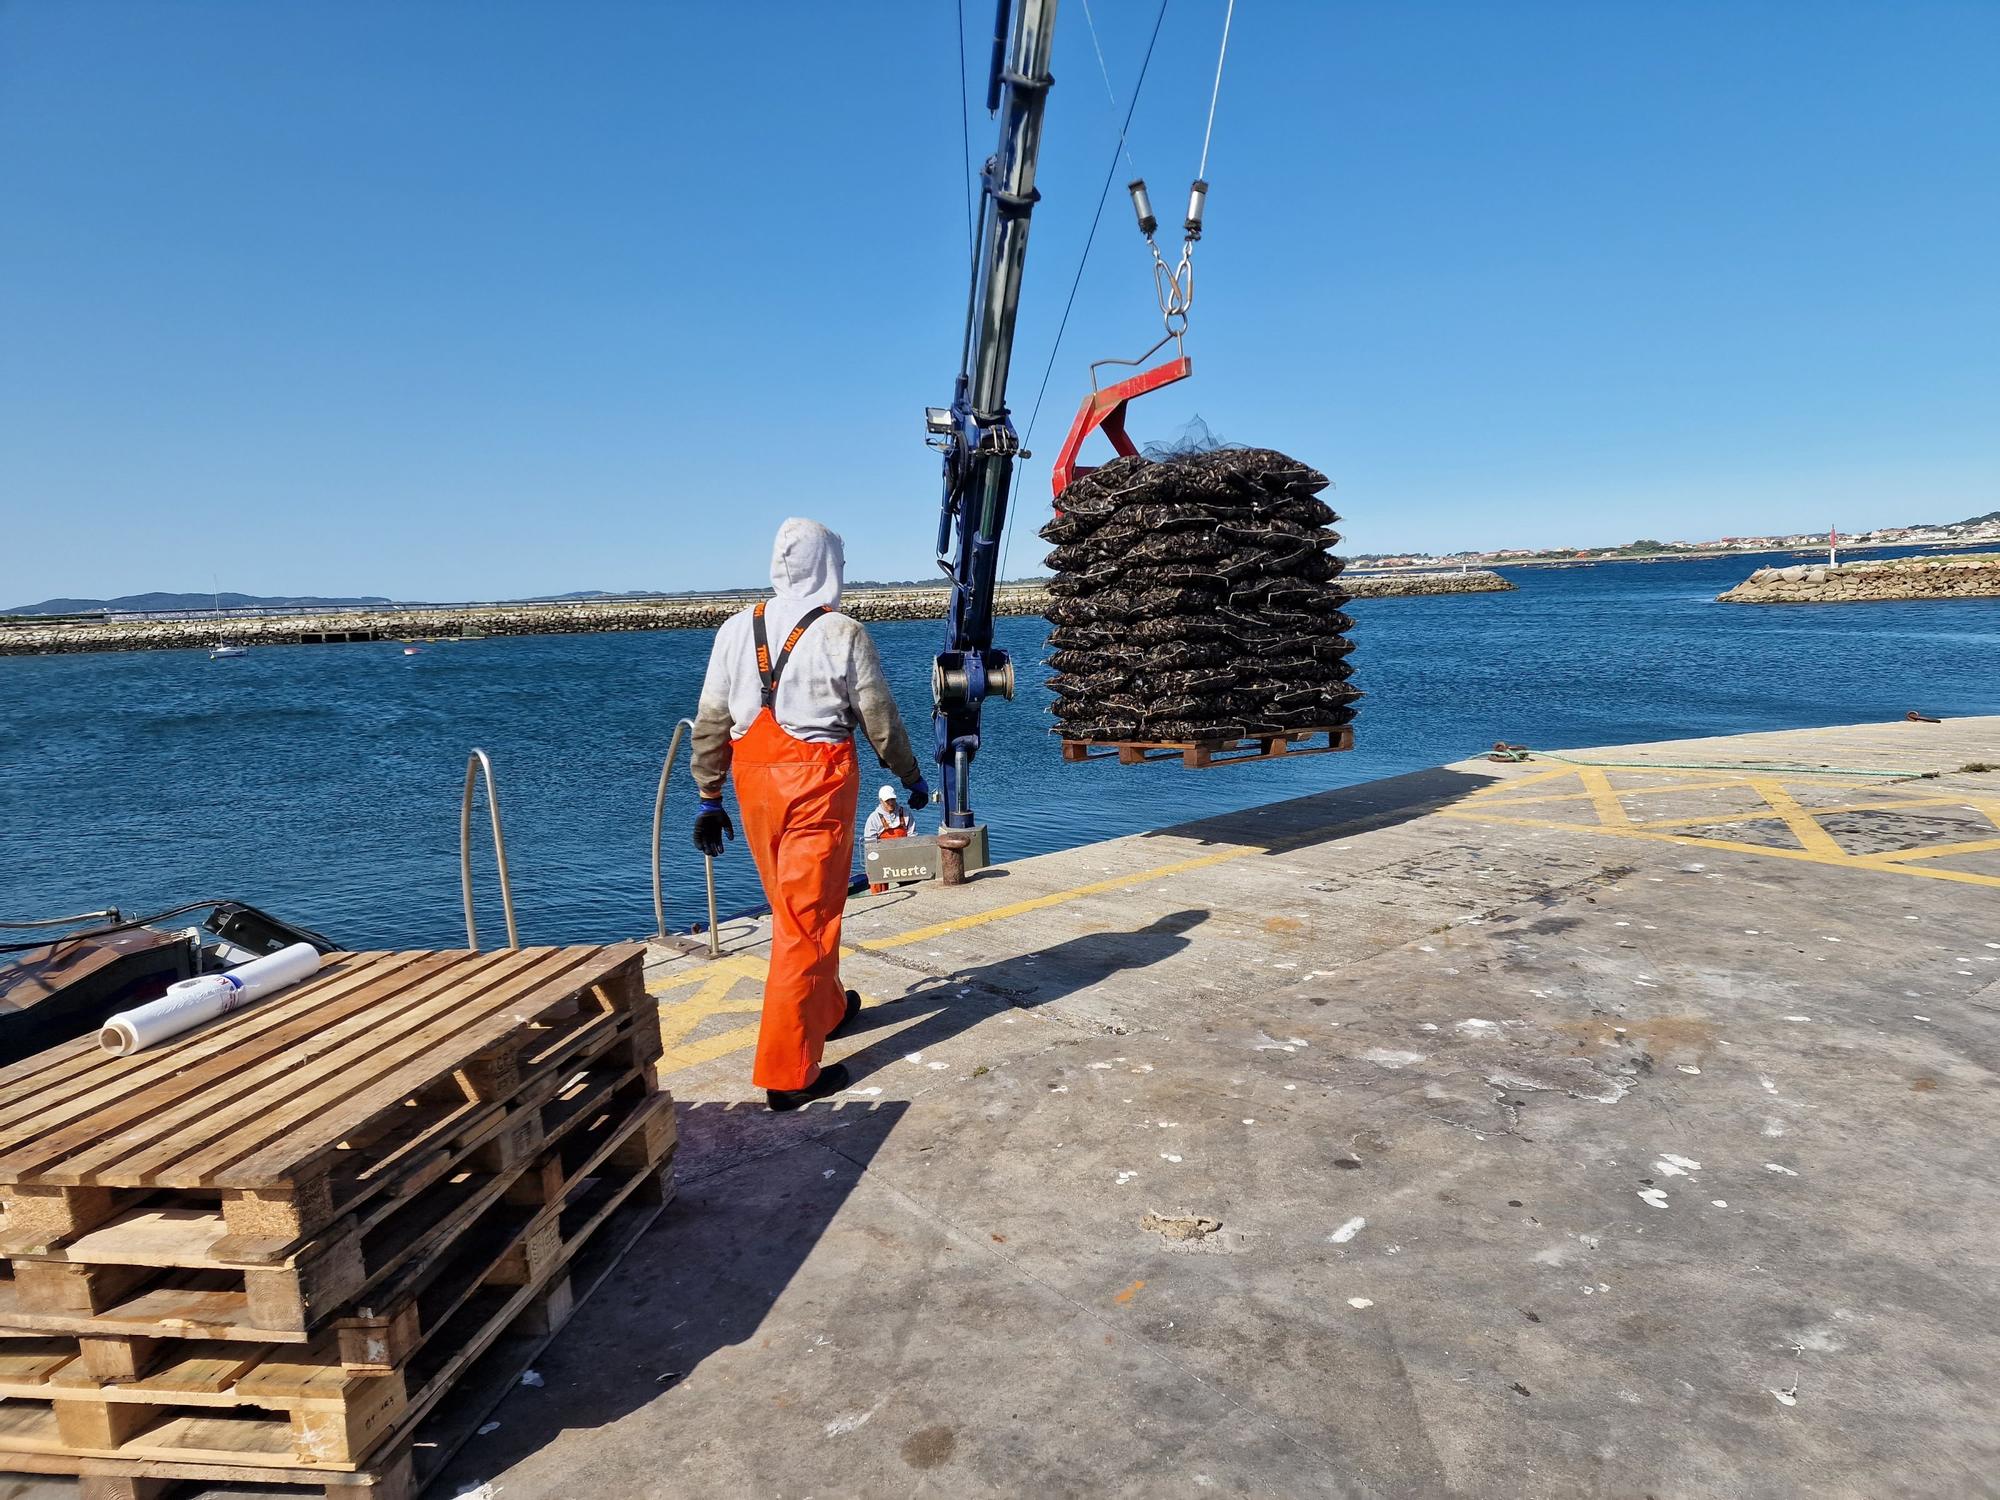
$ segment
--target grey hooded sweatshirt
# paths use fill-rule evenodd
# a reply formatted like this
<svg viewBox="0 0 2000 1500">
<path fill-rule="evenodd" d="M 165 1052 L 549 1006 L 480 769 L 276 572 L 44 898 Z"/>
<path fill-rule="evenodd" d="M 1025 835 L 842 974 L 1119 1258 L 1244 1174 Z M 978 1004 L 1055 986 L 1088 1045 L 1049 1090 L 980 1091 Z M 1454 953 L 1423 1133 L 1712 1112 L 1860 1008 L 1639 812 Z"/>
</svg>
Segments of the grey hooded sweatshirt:
<svg viewBox="0 0 2000 1500">
<path fill-rule="evenodd" d="M 878 652 L 862 624 L 835 612 L 816 621 L 801 638 L 779 680 L 773 711 L 781 729 L 803 741 L 838 742 L 863 729 L 882 764 L 908 787 L 914 787 L 922 773 L 882 670 Z M 756 665 L 752 609 L 747 607 L 726 621 L 717 632 L 695 719 L 691 767 L 700 796 L 719 797 L 730 768 L 732 742 L 747 732 L 761 708 L 761 685 Z M 797 621 L 818 604 L 838 607 L 843 583 L 844 548 L 840 537 L 817 522 L 793 517 L 780 525 L 770 568 L 775 597 L 766 603 L 766 630 L 774 658 Z"/>
</svg>

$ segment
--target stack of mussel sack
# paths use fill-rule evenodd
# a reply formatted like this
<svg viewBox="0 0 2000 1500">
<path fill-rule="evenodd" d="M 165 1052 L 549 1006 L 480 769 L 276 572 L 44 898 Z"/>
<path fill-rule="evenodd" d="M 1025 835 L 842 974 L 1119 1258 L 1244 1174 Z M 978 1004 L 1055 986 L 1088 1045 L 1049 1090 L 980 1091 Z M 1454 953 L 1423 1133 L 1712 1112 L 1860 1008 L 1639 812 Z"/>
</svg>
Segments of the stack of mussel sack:
<svg viewBox="0 0 2000 1500">
<path fill-rule="evenodd" d="M 1039 533 L 1050 543 L 1053 690 L 1060 735 L 1067 740 L 1166 743 L 1219 741 L 1338 728 L 1353 718 L 1347 597 L 1337 590 L 1336 513 L 1319 497 L 1328 476 L 1275 450 L 1220 448 L 1165 458 L 1122 456 L 1072 482 L 1057 500 L 1058 513 Z"/>
</svg>

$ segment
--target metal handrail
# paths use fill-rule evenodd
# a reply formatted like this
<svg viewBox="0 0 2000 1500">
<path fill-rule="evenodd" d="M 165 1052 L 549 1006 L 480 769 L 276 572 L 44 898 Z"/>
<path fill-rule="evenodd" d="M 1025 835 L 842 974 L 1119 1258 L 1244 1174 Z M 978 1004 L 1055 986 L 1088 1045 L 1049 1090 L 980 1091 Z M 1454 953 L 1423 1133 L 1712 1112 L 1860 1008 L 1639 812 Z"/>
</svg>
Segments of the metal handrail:
<svg viewBox="0 0 2000 1500">
<path fill-rule="evenodd" d="M 16 920 L 0 920 L 0 928 L 11 929 L 32 929 L 75 925 L 83 922 L 104 919 L 116 922 L 122 919 L 122 913 L 117 907 L 54 918 Z"/>
<path fill-rule="evenodd" d="M 656 936 L 663 941 L 667 939 L 664 909 L 662 867 L 662 834 L 665 803 L 673 765 L 684 736 L 692 732 L 695 727 L 691 719 L 684 718 L 676 724 L 664 762 L 657 789 L 652 828 L 652 889 L 656 920 Z M 717 926 L 717 905 L 713 859 L 704 855 L 709 922 L 708 927 L 708 956 L 713 958 L 721 956 Z"/>
<path fill-rule="evenodd" d="M 468 948 L 478 951 L 474 909 L 470 843 L 472 809 L 476 776 L 483 774 L 509 949 L 520 948 L 516 924 L 500 811 L 490 760 L 484 749 L 473 748 L 468 759 L 461 807 L 460 840 L 462 893 Z"/>
</svg>

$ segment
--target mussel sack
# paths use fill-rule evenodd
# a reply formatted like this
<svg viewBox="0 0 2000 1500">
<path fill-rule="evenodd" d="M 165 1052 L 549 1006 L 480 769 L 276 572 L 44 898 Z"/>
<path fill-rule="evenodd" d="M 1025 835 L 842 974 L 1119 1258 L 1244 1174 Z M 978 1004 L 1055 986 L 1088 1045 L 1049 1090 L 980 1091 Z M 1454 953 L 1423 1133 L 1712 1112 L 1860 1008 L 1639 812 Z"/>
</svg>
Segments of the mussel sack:
<svg viewBox="0 0 2000 1500">
<path fill-rule="evenodd" d="M 1072 482 L 1040 535 L 1051 544 L 1050 662 L 1058 733 L 1072 740 L 1178 743 L 1342 727 L 1352 720 L 1359 691 L 1349 683 L 1352 621 L 1338 586 L 1336 514 L 1318 495 L 1330 484 L 1325 474 L 1272 449 L 1218 447 L 1163 456 L 1122 456 Z"/>
</svg>

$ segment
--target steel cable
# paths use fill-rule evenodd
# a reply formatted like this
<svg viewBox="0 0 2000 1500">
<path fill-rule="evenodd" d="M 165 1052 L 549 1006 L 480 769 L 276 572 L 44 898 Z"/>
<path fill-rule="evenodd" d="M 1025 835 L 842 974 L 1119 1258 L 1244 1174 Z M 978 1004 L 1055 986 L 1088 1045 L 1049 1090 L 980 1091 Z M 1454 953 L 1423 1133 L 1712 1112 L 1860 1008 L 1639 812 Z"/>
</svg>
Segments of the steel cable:
<svg viewBox="0 0 2000 1500">
<path fill-rule="evenodd" d="M 1161 0 L 1138 75 L 1119 133 L 1119 140 L 1106 171 L 1100 195 L 1044 371 L 1029 422 L 1021 440 L 1024 450 L 1032 437 L 1088 259 L 1121 155 L 1125 153 L 1125 140 L 1150 65 L 1169 0 Z M 1011 551 L 1011 536 L 1016 508 L 1010 506 L 999 576 L 1004 579 Z"/>
</svg>

